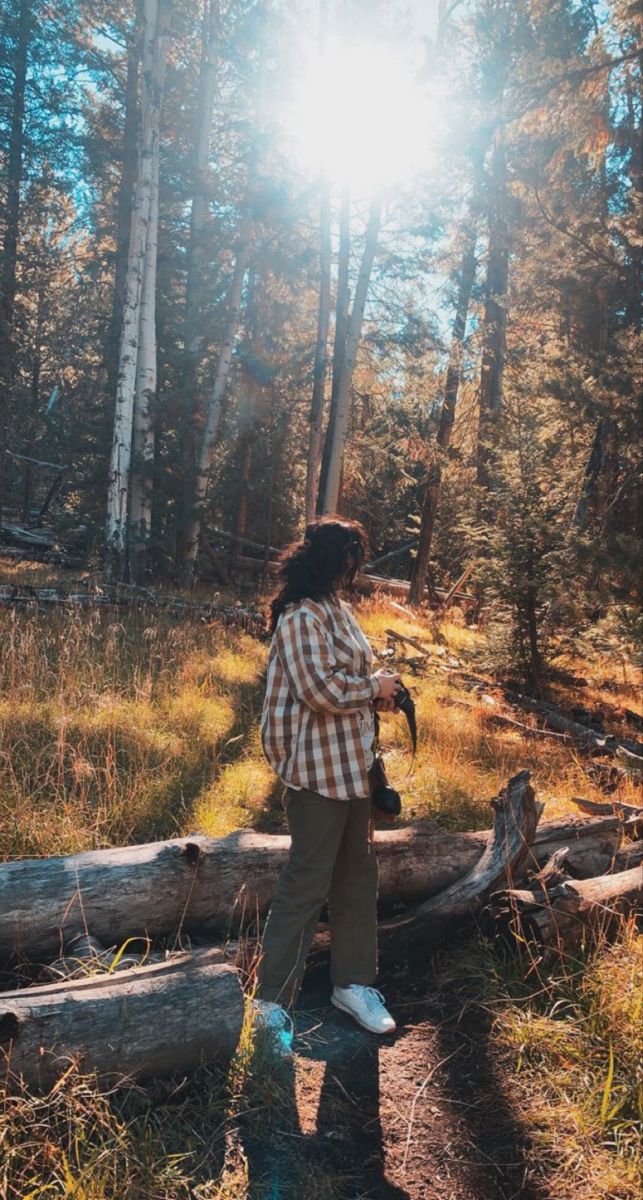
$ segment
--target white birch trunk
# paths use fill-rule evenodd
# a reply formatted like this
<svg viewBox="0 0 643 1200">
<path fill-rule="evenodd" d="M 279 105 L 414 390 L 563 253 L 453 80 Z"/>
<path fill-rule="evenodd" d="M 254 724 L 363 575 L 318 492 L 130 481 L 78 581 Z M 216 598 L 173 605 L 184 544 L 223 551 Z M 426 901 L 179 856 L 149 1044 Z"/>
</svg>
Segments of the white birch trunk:
<svg viewBox="0 0 643 1200">
<path fill-rule="evenodd" d="M 144 560 L 149 541 L 152 506 L 152 472 L 154 449 L 152 418 L 157 382 L 156 297 L 156 281 L 158 218 L 158 165 L 157 161 L 151 202 L 145 267 L 140 309 L 138 359 L 133 432 L 133 457 L 130 496 L 128 542 L 130 573 L 138 581 L 144 570 Z"/>
<path fill-rule="evenodd" d="M 150 117 L 149 107 L 144 103 L 142 107 L 142 125 L 139 144 L 139 163 L 133 196 L 127 271 L 120 344 L 113 438 L 108 481 L 105 570 L 108 578 L 122 576 L 125 567 L 128 503 L 138 348 L 140 304 L 143 283 L 152 187 L 152 161 L 149 153 Z M 151 75 L 158 10 L 157 0 L 143 0 L 143 50 L 142 54 L 143 90 Z"/>
<path fill-rule="evenodd" d="M 369 284 L 376 251 L 382 212 L 382 197 L 380 193 L 373 198 L 370 207 L 363 254 L 358 277 L 353 305 L 349 323 L 344 361 L 339 384 L 336 419 L 322 506 L 322 514 L 336 513 L 338 507 L 341 472 L 349 415 L 351 386 L 360 339 Z"/>
<path fill-rule="evenodd" d="M 306 519 L 307 524 L 314 519 L 321 457 L 324 396 L 328 360 L 327 348 L 330 313 L 331 251 L 331 232 L 330 193 L 328 181 L 323 178 L 320 211 L 320 287 L 316 345 L 311 406 L 305 501 Z"/>
<path fill-rule="evenodd" d="M 160 122 L 169 32 L 169 9 L 163 6 L 159 12 L 154 53 L 149 79 L 143 79 L 144 97 L 143 109 L 149 129 L 149 148 L 151 160 L 150 202 L 143 281 L 140 299 L 136 385 L 133 421 L 133 459 L 130 490 L 128 544 L 132 573 L 136 579 L 143 574 L 151 527 L 152 501 L 152 471 L 154 448 L 152 421 L 157 382 L 156 293 L 158 243 Z"/>
<path fill-rule="evenodd" d="M 192 510 L 187 527 L 184 564 L 188 576 L 192 575 L 197 556 L 199 537 L 213 458 L 222 412 L 223 401 L 233 355 L 241 307 L 243 286 L 250 258 L 252 223 L 248 213 L 242 220 L 239 231 L 233 275 L 227 295 L 227 319 L 213 387 L 208 406 L 205 428 L 198 458 Z"/>
</svg>

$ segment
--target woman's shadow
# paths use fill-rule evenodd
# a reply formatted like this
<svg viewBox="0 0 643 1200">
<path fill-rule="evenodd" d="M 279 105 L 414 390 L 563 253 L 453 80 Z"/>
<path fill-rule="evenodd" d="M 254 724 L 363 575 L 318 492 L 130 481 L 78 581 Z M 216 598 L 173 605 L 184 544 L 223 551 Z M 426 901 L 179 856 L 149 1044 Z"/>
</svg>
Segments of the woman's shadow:
<svg viewBox="0 0 643 1200">
<path fill-rule="evenodd" d="M 305 981 L 296 1012 L 296 1058 L 276 1064 L 274 1082 L 279 1106 L 259 1131 L 253 1120 L 241 1131 L 248 1165 L 249 1196 L 254 1200 L 302 1200 L 312 1179 L 332 1179 L 332 1195 L 347 1200 L 363 1197 L 369 1200 L 412 1200 L 408 1193 L 387 1180 L 380 1112 L 380 1046 L 377 1038 L 328 1005 L 327 985 L 323 997 L 315 972 L 312 979 Z"/>
</svg>

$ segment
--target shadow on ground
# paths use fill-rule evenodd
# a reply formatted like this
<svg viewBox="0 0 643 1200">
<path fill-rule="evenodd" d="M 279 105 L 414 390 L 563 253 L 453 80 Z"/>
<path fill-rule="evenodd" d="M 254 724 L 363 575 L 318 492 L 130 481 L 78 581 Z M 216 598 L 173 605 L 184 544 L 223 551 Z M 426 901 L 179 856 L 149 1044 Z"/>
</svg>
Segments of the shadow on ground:
<svg viewBox="0 0 643 1200">
<path fill-rule="evenodd" d="M 319 965 L 306 977 L 296 1016 L 296 1059 L 292 1068 L 280 1068 L 281 1099 L 276 1114 L 259 1131 L 252 1117 L 243 1135 L 248 1162 L 251 1200 L 498 1200 L 553 1200 L 551 1194 L 535 1176 L 529 1141 L 506 1096 L 491 1049 L 489 1016 L 475 1004 L 463 1014 L 460 998 L 437 984 L 431 968 L 409 971 L 407 964 L 386 964 L 379 982 L 398 1021 L 397 1034 L 377 1039 L 327 1003 L 330 987 L 326 966 Z"/>
</svg>

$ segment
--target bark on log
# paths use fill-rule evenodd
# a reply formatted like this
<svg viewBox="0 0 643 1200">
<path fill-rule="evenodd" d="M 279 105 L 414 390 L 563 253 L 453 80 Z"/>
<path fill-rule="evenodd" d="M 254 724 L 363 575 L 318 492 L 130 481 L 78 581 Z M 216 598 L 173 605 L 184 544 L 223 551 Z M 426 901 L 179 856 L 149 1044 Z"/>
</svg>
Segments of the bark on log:
<svg viewBox="0 0 643 1200">
<path fill-rule="evenodd" d="M 243 1018 L 243 997 L 239 976 L 234 967 L 223 962 L 223 952 L 215 948 L 179 955 L 165 963 L 77 980 L 0 993 L 0 1053 L 9 1080 L 20 1076 L 31 1089 L 47 1088 L 75 1061 L 82 1070 L 113 1078 L 143 1078 L 189 1070 L 209 1061 L 228 1062 L 237 1045 Z"/>
<path fill-rule="evenodd" d="M 401 918 L 380 924 L 380 945 L 411 948 L 413 943 L 422 945 L 423 951 L 450 932 L 464 920 L 481 912 L 488 895 L 496 889 L 500 880 L 519 878 L 530 856 L 530 849 L 544 805 L 536 801 L 528 771 L 522 771 L 510 779 L 507 785 L 491 803 L 494 810 L 494 825 L 483 853 L 476 865 L 463 877 Z"/>
<path fill-rule="evenodd" d="M 267 911 L 289 847 L 289 836 L 261 834 L 241 829 L 221 839 L 198 836 L 129 847 L 87 852 L 72 856 L 25 860 L 0 864 L 0 957 L 25 957 L 42 962 L 60 956 L 63 940 L 85 928 L 105 946 L 120 945 L 128 936 L 174 936 L 182 930 L 208 934 Z M 489 832 L 460 833 L 443 830 L 435 821 L 424 820 L 407 827 L 375 832 L 380 874 L 380 903 L 414 904 L 440 892 L 474 868 L 484 850 Z M 537 868 L 560 846 L 570 846 L 569 863 L 576 876 L 607 872 L 625 836 L 637 837 L 639 825 L 612 815 L 592 820 L 577 818 L 546 824 L 537 833 L 529 864 Z"/>
<path fill-rule="evenodd" d="M 550 949 L 572 949 L 585 939 L 610 935 L 622 916 L 640 909 L 643 898 L 643 873 L 639 865 L 626 871 L 584 880 L 565 880 L 552 887 L 529 889 L 505 889 L 492 896 L 484 920 L 496 934 L 511 942 L 530 940 Z"/>
</svg>

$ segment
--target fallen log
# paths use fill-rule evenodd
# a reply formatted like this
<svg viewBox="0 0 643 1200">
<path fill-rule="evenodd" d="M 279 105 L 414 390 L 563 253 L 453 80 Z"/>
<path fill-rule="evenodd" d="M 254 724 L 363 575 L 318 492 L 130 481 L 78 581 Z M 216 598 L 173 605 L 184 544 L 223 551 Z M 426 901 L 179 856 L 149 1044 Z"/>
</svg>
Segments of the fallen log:
<svg viewBox="0 0 643 1200">
<path fill-rule="evenodd" d="M 289 848 L 289 837 L 238 830 L 223 838 L 192 837 L 58 857 L 0 863 L 0 957 L 48 961 L 60 955 L 63 942 L 78 932 L 87 931 L 107 947 L 119 945 L 129 936 L 178 936 L 182 931 L 210 936 L 266 913 Z M 484 850 L 489 832 L 449 832 L 430 819 L 408 826 L 375 833 L 380 879 L 379 893 L 381 906 L 414 904 L 440 892 L 474 868 Z M 584 876 L 607 872 L 626 837 L 637 837 L 638 825 L 612 815 L 591 820 L 576 817 L 543 825 L 538 831 L 528 864 L 535 869 L 562 845 L 570 847 L 569 860 L 575 875 Z"/>
<path fill-rule="evenodd" d="M 477 915 L 482 909 L 489 894 L 497 888 L 500 881 L 519 878 L 530 857 L 530 849 L 544 805 L 536 801 L 528 771 L 522 771 L 509 780 L 508 784 L 491 803 L 494 813 L 494 824 L 483 853 L 476 865 L 463 877 L 402 917 L 380 924 L 380 944 L 384 949 L 394 943 L 397 949 L 422 946 L 422 952 L 467 919 Z"/>
<path fill-rule="evenodd" d="M 572 797 L 570 801 L 584 812 L 592 816 L 615 815 L 620 814 L 622 818 L 633 818 L 643 819 L 643 808 L 642 808 L 616 801 L 602 803 L 588 800 L 581 797 Z"/>
<path fill-rule="evenodd" d="M 510 703 L 541 717 L 551 729 L 567 735 L 582 749 L 593 753 L 608 754 L 616 758 L 633 771 L 643 771 L 643 745 L 608 734 L 600 733 L 568 717 L 554 706 L 503 687 L 503 694 Z"/>
<path fill-rule="evenodd" d="M 83 1070 L 113 1079 L 139 1079 L 193 1069 L 205 1062 L 229 1062 L 237 1044 L 243 1020 L 243 997 L 238 971 L 224 961 L 221 949 L 209 949 L 175 956 L 167 962 L 76 980 L 48 984 L 0 994 L 0 1048 L 8 1083 L 19 1077 L 32 1089 L 47 1089 L 74 1062 Z"/>
<path fill-rule="evenodd" d="M 602 935 L 610 936 L 622 917 L 640 909 L 643 898 L 643 873 L 638 865 L 622 872 L 583 880 L 564 879 L 550 887 L 538 887 L 531 889 L 505 889 L 492 895 L 484 916 L 484 922 L 494 934 L 514 943 L 521 943 L 526 939 L 548 949 L 573 949 L 588 937 L 595 939 Z"/>
<path fill-rule="evenodd" d="M 550 729 L 574 742 L 581 749 L 592 754 L 609 755 L 617 760 L 628 774 L 643 775 L 643 743 L 637 742 L 598 732 L 568 717 L 555 706 L 513 690 L 496 681 L 444 664 L 436 664 L 437 668 L 455 676 L 473 690 L 498 689 L 508 704 L 540 717 Z"/>
</svg>

